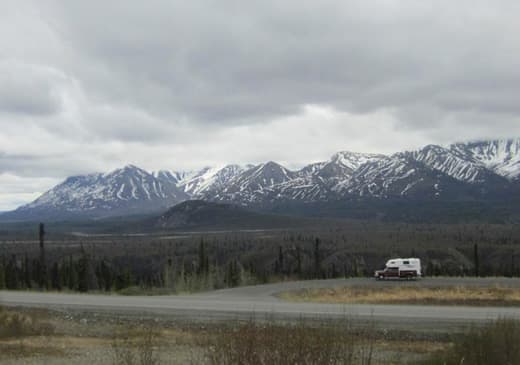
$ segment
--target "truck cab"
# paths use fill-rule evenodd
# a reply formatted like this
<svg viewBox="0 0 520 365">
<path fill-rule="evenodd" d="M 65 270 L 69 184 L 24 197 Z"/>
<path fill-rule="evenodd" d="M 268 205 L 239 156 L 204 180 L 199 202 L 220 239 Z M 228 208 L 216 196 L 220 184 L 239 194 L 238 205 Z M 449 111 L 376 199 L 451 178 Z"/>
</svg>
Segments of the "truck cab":
<svg viewBox="0 0 520 365">
<path fill-rule="evenodd" d="M 420 259 L 416 258 L 395 258 L 387 261 L 384 269 L 375 271 L 374 276 L 377 280 L 392 279 L 416 279 L 421 277 L 421 264 Z"/>
</svg>

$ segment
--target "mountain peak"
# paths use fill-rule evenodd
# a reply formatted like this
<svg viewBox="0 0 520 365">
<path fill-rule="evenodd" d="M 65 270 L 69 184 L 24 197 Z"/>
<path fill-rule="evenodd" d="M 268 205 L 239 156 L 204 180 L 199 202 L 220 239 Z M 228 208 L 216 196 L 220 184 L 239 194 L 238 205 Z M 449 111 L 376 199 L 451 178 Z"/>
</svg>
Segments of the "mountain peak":
<svg viewBox="0 0 520 365">
<path fill-rule="evenodd" d="M 506 139 L 452 144 L 445 147 L 432 144 L 417 150 L 398 153 L 388 156 L 378 154 L 341 151 L 333 155 L 329 160 L 311 164 L 296 172 L 290 170 L 275 161 L 269 161 L 255 166 L 249 165 L 243 166 L 231 164 L 214 167 L 207 167 L 195 172 L 178 172 L 166 170 L 150 173 L 133 164 L 105 173 L 71 176 L 29 204 L 21 207 L 14 212 L 32 219 L 57 214 L 66 217 L 75 214 L 92 217 L 150 212 L 157 212 L 176 203 L 192 198 L 208 201 L 230 202 L 242 205 L 272 206 L 279 203 L 310 202 L 330 202 L 347 199 L 402 197 L 422 199 L 434 199 L 442 197 L 479 199 L 508 197 L 520 191 L 520 139 Z"/>
<path fill-rule="evenodd" d="M 289 171 L 289 170 L 280 164 L 276 162 L 272 161 L 268 161 L 268 162 L 258 165 L 258 169 L 276 170 L 280 170 Z"/>
<path fill-rule="evenodd" d="M 47 192 L 30 204 L 17 208 L 21 212 L 28 212 L 42 215 L 63 216 L 70 214 L 81 216 L 108 216 L 118 214 L 126 215 L 134 213 L 141 213 L 160 210 L 186 199 L 189 197 L 179 190 L 176 185 L 157 178 L 144 170 L 134 165 L 128 165 L 106 174 L 97 174 L 81 175 L 68 178 L 60 184 Z"/>
<path fill-rule="evenodd" d="M 450 150 L 455 154 L 461 158 L 470 161 L 483 167 L 497 174 L 510 180 L 520 180 L 520 138 L 513 138 L 511 139 L 503 139 L 476 141 L 464 143 L 457 143 L 450 146 Z"/>
</svg>

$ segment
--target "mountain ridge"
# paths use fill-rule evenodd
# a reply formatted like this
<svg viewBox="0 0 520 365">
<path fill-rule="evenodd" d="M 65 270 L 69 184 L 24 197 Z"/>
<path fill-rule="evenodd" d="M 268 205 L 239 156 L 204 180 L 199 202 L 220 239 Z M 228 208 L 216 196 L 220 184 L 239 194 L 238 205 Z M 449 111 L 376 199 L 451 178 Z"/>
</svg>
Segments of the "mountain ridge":
<svg viewBox="0 0 520 365">
<path fill-rule="evenodd" d="M 181 202 L 192 199 L 246 206 L 262 209 L 295 202 L 310 203 L 322 203 L 370 199 L 462 200 L 472 201 L 515 198 L 520 196 L 520 139 L 457 142 L 448 146 L 428 145 L 416 150 L 400 152 L 388 155 L 341 151 L 336 153 L 328 160 L 309 164 L 298 170 L 291 170 L 273 161 L 252 165 L 229 164 L 216 167 L 207 167 L 198 171 L 188 172 L 165 170 L 149 172 L 131 164 L 107 173 L 96 173 L 69 177 L 34 201 L 0 216 L 17 218 L 76 215 L 90 217 L 100 217 L 148 212 L 159 212 Z"/>
</svg>

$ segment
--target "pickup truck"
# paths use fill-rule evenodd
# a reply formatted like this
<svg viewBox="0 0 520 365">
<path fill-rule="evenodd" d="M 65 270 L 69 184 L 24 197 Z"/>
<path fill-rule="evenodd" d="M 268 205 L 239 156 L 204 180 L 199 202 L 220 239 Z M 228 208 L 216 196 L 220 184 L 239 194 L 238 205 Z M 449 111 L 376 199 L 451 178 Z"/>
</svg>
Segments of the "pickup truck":
<svg viewBox="0 0 520 365">
<path fill-rule="evenodd" d="M 385 269 L 375 271 L 374 276 L 377 280 L 392 279 L 416 279 L 421 277 L 421 264 L 420 259 L 416 258 L 397 258 L 395 259 L 388 260 L 385 266 Z"/>
</svg>

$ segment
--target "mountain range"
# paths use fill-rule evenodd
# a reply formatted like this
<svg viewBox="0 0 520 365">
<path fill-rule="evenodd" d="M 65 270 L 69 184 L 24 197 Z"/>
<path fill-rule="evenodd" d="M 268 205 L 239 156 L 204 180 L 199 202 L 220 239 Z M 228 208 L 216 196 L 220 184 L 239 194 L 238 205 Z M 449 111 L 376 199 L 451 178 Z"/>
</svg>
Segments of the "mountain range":
<svg viewBox="0 0 520 365">
<path fill-rule="evenodd" d="M 491 140 L 452 144 L 448 146 L 429 145 L 417 150 L 401 152 L 390 155 L 349 152 L 345 151 L 334 154 L 329 160 L 308 165 L 299 170 L 290 170 L 275 162 L 271 161 L 257 165 L 227 165 L 216 167 L 207 167 L 199 171 L 185 172 L 166 170 L 148 172 L 132 164 L 110 172 L 69 177 L 34 201 L 15 210 L 1 215 L 3 219 L 25 220 L 36 219 L 100 218 L 105 217 L 164 212 L 170 207 L 187 200 L 202 200 L 212 202 L 230 203 L 254 209 L 284 212 L 285 207 L 306 206 L 334 206 L 335 210 L 379 202 L 437 202 L 511 202 L 520 197 L 520 139 Z"/>
</svg>

